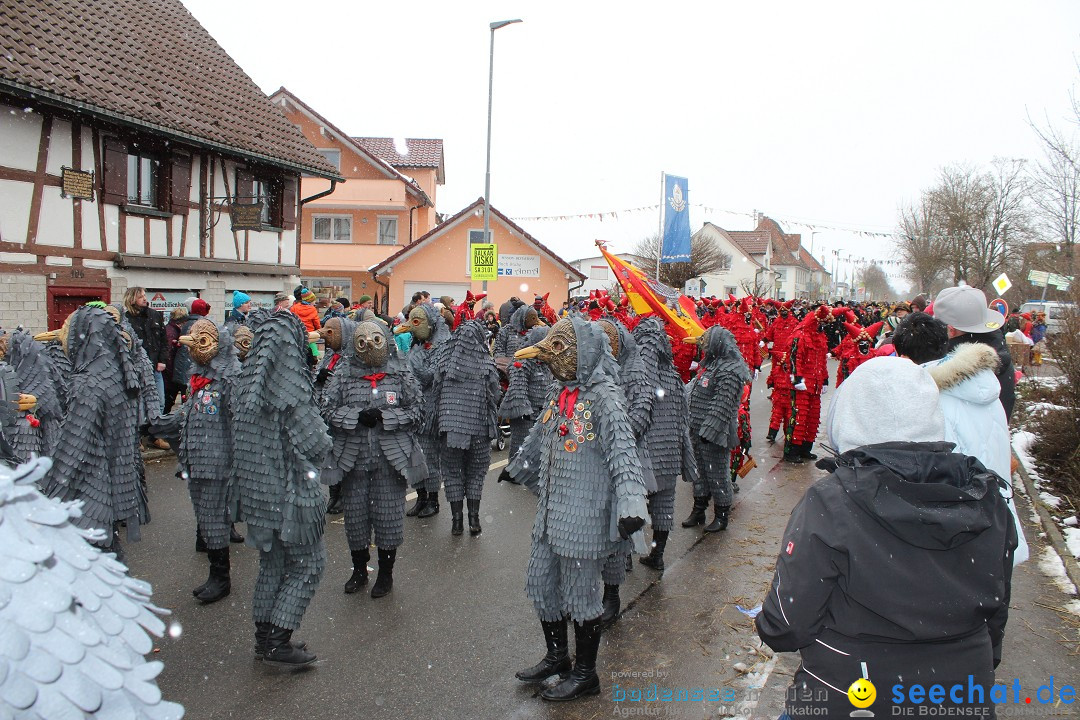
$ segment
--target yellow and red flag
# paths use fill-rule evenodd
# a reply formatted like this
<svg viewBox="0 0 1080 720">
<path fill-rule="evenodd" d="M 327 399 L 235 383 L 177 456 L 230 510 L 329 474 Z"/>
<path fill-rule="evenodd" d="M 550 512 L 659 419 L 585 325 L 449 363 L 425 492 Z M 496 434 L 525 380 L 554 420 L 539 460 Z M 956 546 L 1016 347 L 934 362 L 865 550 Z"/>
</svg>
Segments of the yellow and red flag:
<svg viewBox="0 0 1080 720">
<path fill-rule="evenodd" d="M 607 251 L 602 241 L 596 241 L 597 245 L 616 277 L 635 312 L 639 315 L 650 313 L 660 318 L 665 323 L 668 334 L 677 340 L 687 337 L 696 337 L 704 333 L 705 329 L 697 315 L 694 302 L 676 290 L 649 277 L 640 269 L 614 256 Z"/>
</svg>

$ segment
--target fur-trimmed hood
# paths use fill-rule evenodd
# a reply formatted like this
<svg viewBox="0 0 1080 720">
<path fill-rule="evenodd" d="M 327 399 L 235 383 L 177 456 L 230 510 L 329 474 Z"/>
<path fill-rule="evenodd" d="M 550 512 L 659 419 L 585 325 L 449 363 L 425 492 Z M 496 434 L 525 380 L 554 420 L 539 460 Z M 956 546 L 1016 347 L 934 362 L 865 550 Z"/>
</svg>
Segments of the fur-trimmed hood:
<svg viewBox="0 0 1080 720">
<path fill-rule="evenodd" d="M 925 365 L 941 392 L 956 395 L 969 402 L 985 405 L 999 398 L 1000 388 L 996 375 L 999 364 L 998 355 L 992 347 L 977 343 L 968 343 L 957 346 L 955 350 L 940 360 Z"/>
</svg>

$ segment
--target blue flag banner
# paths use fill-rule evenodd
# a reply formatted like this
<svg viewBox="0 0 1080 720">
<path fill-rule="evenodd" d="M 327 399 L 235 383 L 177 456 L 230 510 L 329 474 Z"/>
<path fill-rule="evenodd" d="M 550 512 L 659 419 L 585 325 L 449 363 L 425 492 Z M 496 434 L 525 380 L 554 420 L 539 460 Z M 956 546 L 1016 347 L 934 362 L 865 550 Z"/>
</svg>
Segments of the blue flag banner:
<svg viewBox="0 0 1080 720">
<path fill-rule="evenodd" d="M 665 174 L 663 207 L 664 211 L 663 234 L 660 260 L 664 263 L 689 262 L 691 255 L 691 240 L 688 197 L 688 180 L 684 178 Z"/>
</svg>

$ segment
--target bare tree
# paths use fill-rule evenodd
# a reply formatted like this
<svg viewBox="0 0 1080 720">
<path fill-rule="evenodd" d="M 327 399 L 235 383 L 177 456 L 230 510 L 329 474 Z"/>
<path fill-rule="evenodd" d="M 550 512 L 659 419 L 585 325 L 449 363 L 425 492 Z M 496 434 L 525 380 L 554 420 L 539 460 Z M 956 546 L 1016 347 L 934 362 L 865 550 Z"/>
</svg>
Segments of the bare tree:
<svg viewBox="0 0 1080 720">
<path fill-rule="evenodd" d="M 900 220 L 901 231 L 900 250 L 908 264 L 907 272 L 925 291 L 932 288 L 938 278 L 934 268 L 951 270 L 952 283 L 962 281 L 985 290 L 998 275 L 1017 262 L 1031 233 L 1028 201 L 1030 180 L 1024 170 L 1024 160 L 998 159 L 993 162 L 991 170 L 983 171 L 964 165 L 954 165 L 943 169 L 936 185 L 924 192 L 918 205 L 902 209 Z"/>
<path fill-rule="evenodd" d="M 699 234 L 695 234 L 691 239 L 691 258 L 689 262 L 673 263 L 661 263 L 660 268 L 660 281 L 681 291 L 687 281 L 694 278 L 721 270 L 731 269 L 732 256 L 722 250 L 713 241 Z M 634 252 L 647 262 L 642 270 L 654 277 L 659 248 L 659 235 L 655 234 L 638 243 Z"/>
<path fill-rule="evenodd" d="M 897 294 L 890 284 L 886 273 L 875 263 L 871 263 L 859 269 L 857 275 L 858 281 L 865 288 L 868 300 L 889 300 L 894 298 Z"/>
<path fill-rule="evenodd" d="M 1064 131 L 1048 126 L 1044 129 L 1030 123 L 1043 145 L 1044 157 L 1032 170 L 1032 190 L 1031 197 L 1038 229 L 1044 239 L 1059 246 L 1066 264 L 1064 270 L 1071 274 L 1074 268 L 1074 247 L 1080 236 L 1080 147 L 1075 136 L 1067 135 Z"/>
</svg>

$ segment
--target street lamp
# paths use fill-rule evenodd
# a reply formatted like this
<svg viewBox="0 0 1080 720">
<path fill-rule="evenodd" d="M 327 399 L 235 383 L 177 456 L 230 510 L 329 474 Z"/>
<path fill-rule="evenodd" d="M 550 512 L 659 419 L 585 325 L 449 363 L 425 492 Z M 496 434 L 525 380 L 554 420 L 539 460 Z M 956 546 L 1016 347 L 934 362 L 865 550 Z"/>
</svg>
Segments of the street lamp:
<svg viewBox="0 0 1080 720">
<path fill-rule="evenodd" d="M 485 177 L 483 242 L 489 242 L 490 224 L 490 171 L 491 149 L 492 105 L 494 46 L 495 31 L 508 25 L 523 22 L 519 19 L 493 21 L 489 24 L 490 32 L 489 87 L 488 99 L 487 128 L 486 167 Z M 483 291 L 487 291 L 487 281 L 483 281 L 482 286 Z"/>
</svg>

